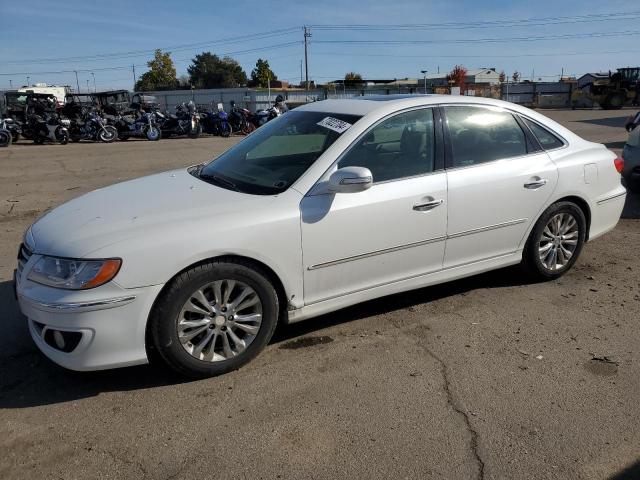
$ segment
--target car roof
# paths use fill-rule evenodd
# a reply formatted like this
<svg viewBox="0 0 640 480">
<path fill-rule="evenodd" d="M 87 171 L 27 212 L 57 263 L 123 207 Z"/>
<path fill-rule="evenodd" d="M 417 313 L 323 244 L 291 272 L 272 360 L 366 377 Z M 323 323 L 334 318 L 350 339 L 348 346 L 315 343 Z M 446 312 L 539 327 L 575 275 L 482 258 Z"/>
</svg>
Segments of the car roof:
<svg viewBox="0 0 640 480">
<path fill-rule="evenodd" d="M 363 96 L 346 99 L 330 99 L 310 103 L 296 108 L 296 110 L 342 114 L 347 114 L 376 117 L 381 117 L 406 108 L 444 104 L 472 104 L 503 108 L 520 113 L 532 119 L 541 123 L 565 138 L 574 141 L 581 139 L 565 127 L 538 112 L 517 104 L 496 99 L 471 96 L 455 95 L 406 94 L 404 95 L 379 95 Z"/>
</svg>

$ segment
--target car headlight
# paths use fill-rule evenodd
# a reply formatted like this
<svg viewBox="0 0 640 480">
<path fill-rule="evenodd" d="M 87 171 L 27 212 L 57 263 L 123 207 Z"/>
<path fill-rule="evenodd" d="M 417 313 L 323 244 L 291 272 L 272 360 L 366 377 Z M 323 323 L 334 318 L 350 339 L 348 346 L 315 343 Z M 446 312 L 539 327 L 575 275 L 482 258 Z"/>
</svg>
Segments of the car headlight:
<svg viewBox="0 0 640 480">
<path fill-rule="evenodd" d="M 90 260 L 59 258 L 47 256 L 43 256 L 38 259 L 29 272 L 27 278 L 31 281 L 56 288 L 76 290 L 90 289 L 104 284 L 112 280 L 119 271 L 122 261 L 118 259 Z"/>
</svg>

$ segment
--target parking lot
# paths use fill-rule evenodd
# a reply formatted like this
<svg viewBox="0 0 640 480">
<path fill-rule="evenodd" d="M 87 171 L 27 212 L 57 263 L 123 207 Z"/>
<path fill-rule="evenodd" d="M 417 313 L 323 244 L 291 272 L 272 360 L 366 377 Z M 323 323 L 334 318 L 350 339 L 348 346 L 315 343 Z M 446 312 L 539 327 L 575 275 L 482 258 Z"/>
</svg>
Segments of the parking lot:
<svg viewBox="0 0 640 480">
<path fill-rule="evenodd" d="M 258 358 L 237 372 L 209 380 L 187 381 L 147 366 L 92 373 L 69 372 L 49 362 L 33 345 L 13 295 L 11 278 L 23 232 L 43 211 L 91 190 L 146 174 L 199 163 L 225 150 L 240 138 L 210 138 L 36 146 L 24 141 L 0 151 L 0 464 L 0 478 L 95 478 L 140 479 L 203 478 L 327 479 L 338 478 L 507 479 L 640 479 L 640 358 L 637 323 L 640 313 L 640 196 L 628 196 L 622 220 L 613 232 L 586 245 L 576 266 L 558 281 L 533 284 L 524 281 L 516 267 L 373 301 L 292 326 L 279 328 L 272 342 Z M 589 140 L 601 142 L 619 154 L 626 138 L 624 120 L 630 111 L 542 111 Z"/>
</svg>

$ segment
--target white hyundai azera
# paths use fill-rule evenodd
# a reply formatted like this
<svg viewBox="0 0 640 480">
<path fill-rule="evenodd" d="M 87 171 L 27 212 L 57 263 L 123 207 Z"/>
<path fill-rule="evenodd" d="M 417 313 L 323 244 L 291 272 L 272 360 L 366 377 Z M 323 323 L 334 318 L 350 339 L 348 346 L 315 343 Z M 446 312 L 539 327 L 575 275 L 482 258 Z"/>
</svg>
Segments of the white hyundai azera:
<svg viewBox="0 0 640 480">
<path fill-rule="evenodd" d="M 622 161 L 602 145 L 587 141 L 537 112 L 503 101 L 457 96 L 422 96 L 414 95 L 319 101 L 296 109 L 266 124 L 211 162 L 121 183 L 88 193 L 49 212 L 26 230 L 15 278 L 17 296 L 35 344 L 54 362 L 74 370 L 104 369 L 145 363 L 155 359 L 186 375 L 200 377 L 225 373 L 247 363 L 267 345 L 277 324 L 298 322 L 369 299 L 443 282 L 519 263 L 526 275 L 544 279 L 556 279 L 572 267 L 585 243 L 616 227 L 627 194 L 621 183 Z"/>
</svg>

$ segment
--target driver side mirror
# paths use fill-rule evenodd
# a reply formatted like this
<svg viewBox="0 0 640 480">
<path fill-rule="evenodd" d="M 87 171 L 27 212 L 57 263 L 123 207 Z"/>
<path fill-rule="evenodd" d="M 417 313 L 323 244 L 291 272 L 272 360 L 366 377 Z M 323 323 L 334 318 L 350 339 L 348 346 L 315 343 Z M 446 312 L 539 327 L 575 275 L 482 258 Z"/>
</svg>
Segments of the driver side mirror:
<svg viewBox="0 0 640 480">
<path fill-rule="evenodd" d="M 328 190 L 332 193 L 354 193 L 363 191 L 369 189 L 373 183 L 373 179 L 371 171 L 365 167 L 352 166 L 341 168 L 332 173 L 328 182 Z"/>
</svg>

